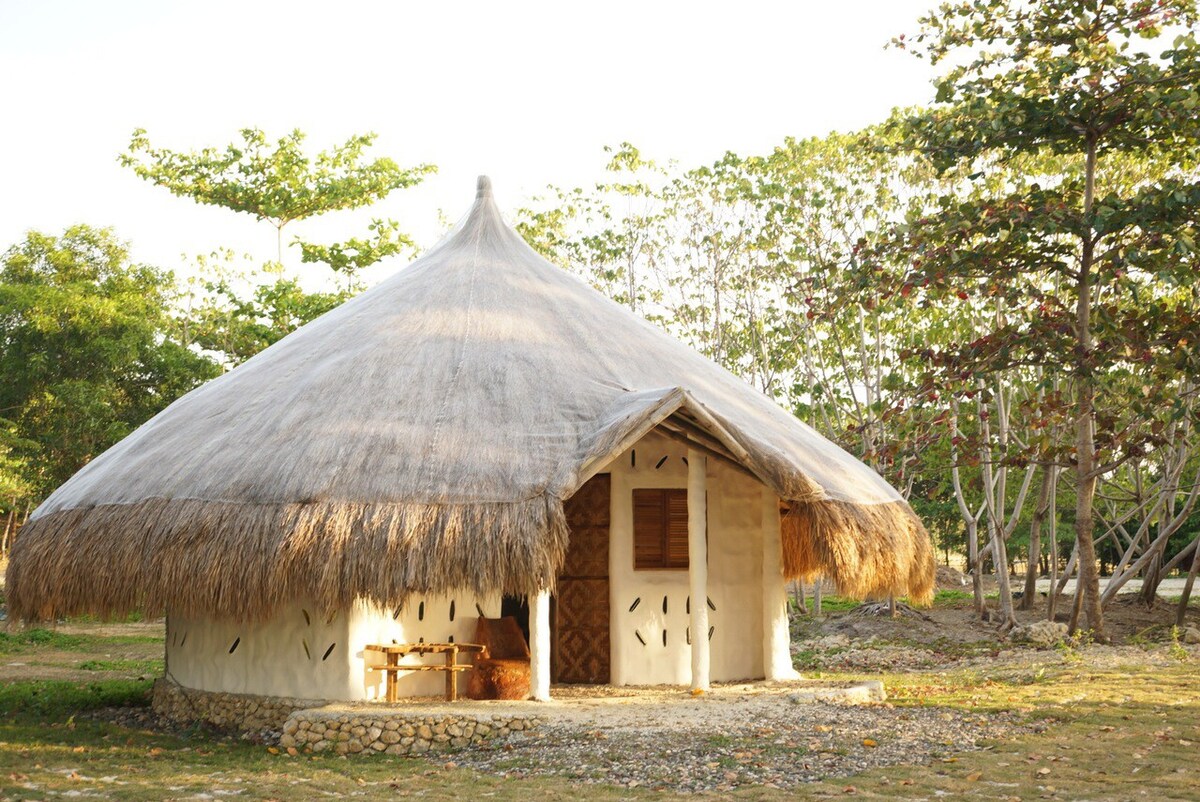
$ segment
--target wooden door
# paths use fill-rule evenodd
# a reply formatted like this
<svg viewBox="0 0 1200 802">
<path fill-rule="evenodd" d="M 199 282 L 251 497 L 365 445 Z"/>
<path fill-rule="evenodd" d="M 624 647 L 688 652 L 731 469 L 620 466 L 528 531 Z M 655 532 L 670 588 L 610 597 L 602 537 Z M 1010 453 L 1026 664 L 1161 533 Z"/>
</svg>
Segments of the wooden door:
<svg viewBox="0 0 1200 802">
<path fill-rule="evenodd" d="M 591 478 L 564 506 L 571 536 L 563 568 L 557 579 L 552 646 L 552 677 L 555 682 L 574 683 L 607 684 L 610 677 L 609 582 L 610 476 L 604 473 Z"/>
</svg>

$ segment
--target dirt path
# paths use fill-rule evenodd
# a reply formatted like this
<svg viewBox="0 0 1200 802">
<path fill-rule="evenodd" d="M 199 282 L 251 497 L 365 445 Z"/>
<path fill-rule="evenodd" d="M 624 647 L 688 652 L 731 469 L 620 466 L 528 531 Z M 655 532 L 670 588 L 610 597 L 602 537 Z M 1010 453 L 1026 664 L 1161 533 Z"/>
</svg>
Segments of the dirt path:
<svg viewBox="0 0 1200 802">
<path fill-rule="evenodd" d="M 996 653 L 1011 647 L 992 622 L 981 620 L 975 613 L 970 599 L 917 611 L 919 615 L 906 615 L 893 620 L 885 615 L 864 615 L 857 609 L 836 611 L 820 619 L 800 616 L 793 620 L 793 646 L 804 650 L 805 642 L 839 634 L 857 645 L 871 638 L 916 644 L 945 655 L 960 652 Z M 1161 599 L 1150 609 L 1135 598 L 1121 595 L 1105 608 L 1106 631 L 1115 644 L 1167 640 L 1176 613 L 1176 605 Z M 1016 611 L 1017 622 L 1024 624 L 1045 620 L 1047 598 L 1039 597 L 1033 611 Z M 1065 622 L 1071 610 L 1072 597 L 1063 594 L 1058 600 L 1056 620 Z M 1189 607 L 1187 625 L 1200 627 L 1200 598 Z M 994 611 L 997 602 L 990 598 L 987 605 Z"/>
</svg>

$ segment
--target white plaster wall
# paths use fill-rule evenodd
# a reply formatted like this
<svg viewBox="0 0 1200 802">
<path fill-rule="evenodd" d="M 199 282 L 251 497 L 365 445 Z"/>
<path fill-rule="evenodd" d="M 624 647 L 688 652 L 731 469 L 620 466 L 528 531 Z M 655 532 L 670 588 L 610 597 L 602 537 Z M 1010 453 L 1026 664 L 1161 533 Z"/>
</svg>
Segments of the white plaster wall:
<svg viewBox="0 0 1200 802">
<path fill-rule="evenodd" d="M 343 612 L 320 610 L 311 604 L 301 603 L 283 609 L 272 619 L 249 625 L 220 620 L 192 619 L 178 615 L 169 615 L 167 622 L 167 670 L 176 681 L 185 687 L 224 692 L 325 699 L 360 699 L 349 674 L 350 652 L 347 617 Z"/>
<path fill-rule="evenodd" d="M 348 611 L 322 611 L 306 602 L 290 606 L 271 619 L 253 625 L 169 615 L 167 623 L 167 669 L 177 682 L 186 687 L 213 691 L 334 700 L 362 700 L 384 697 L 384 674 L 366 670 L 367 665 L 384 663 L 383 654 L 363 652 L 365 644 L 415 641 L 446 642 L 450 637 L 459 642 L 470 642 L 474 637 L 479 604 L 489 618 L 499 616 L 500 597 L 479 601 L 472 594 L 465 592 L 448 597 L 413 597 L 394 618 L 395 609 L 383 610 L 360 601 Z M 440 695 L 444 690 L 445 675 L 441 672 L 416 672 L 399 676 L 400 695 Z M 448 619 L 451 601 L 455 604 L 455 621 Z M 426 656 L 420 661 L 433 661 L 442 657 Z"/>
<path fill-rule="evenodd" d="M 708 524 L 709 528 L 709 595 L 719 612 L 710 612 L 710 625 L 719 620 L 711 641 L 711 677 L 715 682 L 763 677 L 762 511 L 762 495 L 765 489 L 759 482 L 721 461 L 709 458 Z"/>
<path fill-rule="evenodd" d="M 612 481 L 610 563 L 611 682 L 616 685 L 687 684 L 691 681 L 688 574 L 687 570 L 635 571 L 633 567 L 633 526 L 632 493 L 635 488 L 685 488 L 687 483 L 686 446 L 652 432 L 607 466 Z M 711 641 L 711 678 L 716 681 L 762 677 L 762 485 L 711 457 L 708 461 L 708 507 L 709 586 Z"/>
<path fill-rule="evenodd" d="M 456 594 L 423 597 L 414 595 L 396 615 L 396 609 L 386 610 L 364 603 L 357 604 L 350 614 L 349 639 L 357 648 L 351 654 L 350 675 L 360 699 L 385 699 L 385 675 L 381 672 L 367 670 L 368 665 L 383 665 L 387 660 L 381 653 L 364 651 L 362 647 L 369 643 L 379 644 L 425 642 L 474 642 L 480 608 L 488 618 L 500 617 L 501 596 L 479 599 L 472 593 L 464 591 Z M 445 690 L 446 674 L 442 672 L 418 671 L 398 675 L 398 692 L 400 696 L 442 696 Z M 401 657 L 401 663 L 426 664 L 444 663 L 444 655 L 421 655 Z M 459 692 L 464 694 L 466 682 L 465 672 L 459 672 Z M 460 655 L 459 662 L 471 662 L 472 656 Z M 454 619 L 449 618 L 452 603 L 454 607 Z"/>
</svg>

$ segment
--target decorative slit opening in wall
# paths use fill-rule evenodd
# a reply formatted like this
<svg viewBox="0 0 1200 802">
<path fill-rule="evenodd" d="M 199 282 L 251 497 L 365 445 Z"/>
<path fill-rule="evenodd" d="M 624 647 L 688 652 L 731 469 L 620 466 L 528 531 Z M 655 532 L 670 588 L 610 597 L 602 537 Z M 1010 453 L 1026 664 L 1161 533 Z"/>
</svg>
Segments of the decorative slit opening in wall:
<svg viewBox="0 0 1200 802">
<path fill-rule="evenodd" d="M 240 644 L 240 636 L 235 639 L 235 640 L 230 647 L 228 651 L 229 654 L 233 654 Z"/>
<path fill-rule="evenodd" d="M 637 597 L 629 607 L 629 612 L 633 612 L 639 605 L 641 601 L 641 597 Z"/>
<path fill-rule="evenodd" d="M 333 652 L 336 645 L 336 642 L 331 643 L 323 655 L 322 660 L 323 661 L 327 660 L 331 653 Z"/>
<path fill-rule="evenodd" d="M 667 631 L 665 628 L 662 632 L 662 643 L 665 648 L 667 645 Z"/>
<path fill-rule="evenodd" d="M 710 598 L 706 598 L 707 605 L 709 609 L 715 612 L 717 609 L 715 605 Z"/>
<path fill-rule="evenodd" d="M 306 626 L 311 626 L 311 620 L 309 612 L 305 609 L 302 608 L 302 612 L 305 622 Z"/>
<path fill-rule="evenodd" d="M 690 627 L 685 628 L 685 636 L 687 645 L 691 645 Z"/>
<path fill-rule="evenodd" d="M 715 630 L 715 626 L 710 626 L 707 636 L 709 640 L 711 640 L 713 636 Z"/>
<path fill-rule="evenodd" d="M 452 623 L 455 619 L 456 609 L 456 602 L 453 600 L 451 600 L 449 608 L 449 619 Z M 449 642 L 453 642 L 452 640 Z"/>
<path fill-rule="evenodd" d="M 418 620 L 423 621 L 425 613 L 425 601 L 420 601 L 418 609 Z"/>
<path fill-rule="evenodd" d="M 312 657 L 310 647 L 306 639 L 302 637 L 302 645 L 307 659 L 311 660 Z"/>
<path fill-rule="evenodd" d="M 484 610 L 478 602 L 475 602 L 475 608 L 480 618 L 481 617 L 486 617 Z"/>
<path fill-rule="evenodd" d="M 686 598 L 685 605 L 685 613 L 690 615 L 690 595 Z"/>
<path fill-rule="evenodd" d="M 398 620 L 398 619 L 402 612 L 402 606 L 398 605 L 395 610 L 392 616 L 393 620 Z"/>
<path fill-rule="evenodd" d="M 668 596 L 664 595 L 662 602 L 662 610 L 663 614 L 668 614 Z"/>
<path fill-rule="evenodd" d="M 188 636 L 186 632 L 180 641 L 179 646 L 181 648 L 183 647 L 186 642 Z"/>
<path fill-rule="evenodd" d="M 686 466 L 690 463 L 688 463 L 688 459 L 686 457 L 682 457 L 681 459 L 684 465 Z"/>
<path fill-rule="evenodd" d="M 656 470 L 661 468 L 668 459 L 670 455 L 664 456 L 659 460 L 655 466 Z"/>
<path fill-rule="evenodd" d="M 418 642 L 422 644 L 426 641 L 425 640 L 423 637 L 420 637 Z"/>
<path fill-rule="evenodd" d="M 635 635 L 640 643 L 644 646 L 648 645 L 646 641 L 642 635 L 639 630 L 635 630 Z"/>
<path fill-rule="evenodd" d="M 453 635 L 449 635 L 447 642 L 451 644 L 454 644 L 455 640 Z"/>
<path fill-rule="evenodd" d="M 631 451 L 631 467 L 636 468 L 636 448 Z"/>
</svg>

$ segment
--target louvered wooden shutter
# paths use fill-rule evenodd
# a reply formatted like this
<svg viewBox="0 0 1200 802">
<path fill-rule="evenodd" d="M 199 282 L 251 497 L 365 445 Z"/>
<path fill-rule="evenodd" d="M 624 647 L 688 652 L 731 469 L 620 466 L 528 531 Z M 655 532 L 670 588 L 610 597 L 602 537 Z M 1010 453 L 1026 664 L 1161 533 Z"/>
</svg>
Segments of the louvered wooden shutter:
<svg viewBox="0 0 1200 802">
<path fill-rule="evenodd" d="M 666 548 L 664 567 L 671 568 L 688 568 L 688 503 L 686 490 L 666 490 L 665 495 L 666 519 Z"/>
<path fill-rule="evenodd" d="M 681 489 L 638 489 L 633 491 L 635 569 L 641 570 L 670 569 L 687 569 L 688 563 L 687 492 Z"/>
</svg>

